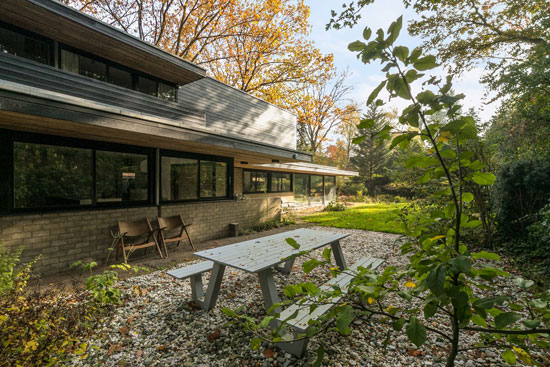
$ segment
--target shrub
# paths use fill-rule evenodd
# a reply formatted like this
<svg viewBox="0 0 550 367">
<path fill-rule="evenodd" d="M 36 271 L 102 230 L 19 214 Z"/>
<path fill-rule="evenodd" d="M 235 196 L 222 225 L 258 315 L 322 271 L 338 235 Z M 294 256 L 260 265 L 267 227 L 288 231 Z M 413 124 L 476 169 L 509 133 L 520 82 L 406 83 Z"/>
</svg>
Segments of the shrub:
<svg viewBox="0 0 550 367">
<path fill-rule="evenodd" d="M 29 279 L 32 263 L 20 264 L 21 249 L 14 252 L 6 251 L 0 252 L 0 291 L 2 295 L 0 299 L 0 360 L 0 366 L 55 366 L 71 358 L 75 354 L 84 356 L 88 345 L 79 341 L 78 336 L 82 331 L 92 326 L 96 311 L 88 307 L 84 294 L 79 294 L 69 297 L 64 297 L 52 290 L 42 292 L 26 290 L 27 279 Z"/>
<path fill-rule="evenodd" d="M 346 206 L 344 203 L 335 201 L 330 201 L 324 209 L 324 211 L 344 211 L 346 210 Z"/>
<path fill-rule="evenodd" d="M 527 229 L 536 219 L 536 215 L 550 199 L 550 162 L 546 161 L 528 160 L 522 160 L 509 163 L 504 166 L 499 170 L 494 190 L 493 209 L 495 213 L 499 233 L 507 239 L 523 237 L 527 235 Z"/>
</svg>

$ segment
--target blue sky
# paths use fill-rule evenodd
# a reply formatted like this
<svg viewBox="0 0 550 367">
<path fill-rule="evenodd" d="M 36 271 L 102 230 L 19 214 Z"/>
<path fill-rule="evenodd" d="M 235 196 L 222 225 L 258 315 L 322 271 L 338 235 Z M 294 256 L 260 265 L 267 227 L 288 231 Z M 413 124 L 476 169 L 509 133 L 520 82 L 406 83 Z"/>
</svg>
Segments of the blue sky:
<svg viewBox="0 0 550 367">
<path fill-rule="evenodd" d="M 351 29 L 329 30 L 325 32 L 325 26 L 329 20 L 331 9 L 339 10 L 344 0 L 305 0 L 306 4 L 310 7 L 311 13 L 309 21 L 311 25 L 311 32 L 309 37 L 323 53 L 333 53 L 336 67 L 341 71 L 349 69 L 351 75 L 348 82 L 353 86 L 353 92 L 348 96 L 363 106 L 369 94 L 384 78 L 380 64 L 363 64 L 346 48 L 349 43 L 361 38 L 364 27 L 368 25 L 374 32 L 379 28 L 386 30 L 392 21 L 403 15 L 404 26 L 396 43 L 407 46 L 411 49 L 421 44 L 423 40 L 407 35 L 405 23 L 417 16 L 411 9 L 405 9 L 402 0 L 379 0 L 362 10 L 362 17 L 357 25 Z M 467 96 L 463 103 L 466 108 L 475 107 L 482 121 L 487 121 L 495 111 L 498 104 L 485 105 L 483 102 L 484 90 L 483 86 L 479 84 L 479 79 L 482 73 L 483 68 L 475 68 L 465 74 L 454 82 L 454 90 L 458 93 L 463 93 Z M 401 109 L 407 105 L 406 101 L 394 99 L 386 107 Z M 438 74 L 444 75 L 443 70 L 439 70 Z"/>
</svg>

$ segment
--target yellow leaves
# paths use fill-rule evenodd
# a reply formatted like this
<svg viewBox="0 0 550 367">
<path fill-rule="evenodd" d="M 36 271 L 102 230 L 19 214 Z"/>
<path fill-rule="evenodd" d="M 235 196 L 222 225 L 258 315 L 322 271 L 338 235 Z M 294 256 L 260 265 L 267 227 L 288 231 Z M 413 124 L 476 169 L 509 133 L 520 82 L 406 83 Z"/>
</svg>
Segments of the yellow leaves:
<svg viewBox="0 0 550 367">
<path fill-rule="evenodd" d="M 416 287 L 416 285 L 412 280 L 408 279 L 405 283 L 404 286 L 408 288 L 412 288 Z"/>
<path fill-rule="evenodd" d="M 524 363 L 528 365 L 533 365 L 533 363 L 529 355 L 524 349 L 514 346 L 513 345 L 513 349 L 516 354 L 518 359 Z"/>
<path fill-rule="evenodd" d="M 24 345 L 24 352 L 27 353 L 32 352 L 30 351 L 35 351 L 38 347 L 39 346 L 38 342 L 37 342 L 33 340 L 28 340 Z"/>
<path fill-rule="evenodd" d="M 370 304 L 373 304 L 375 301 L 372 297 L 368 297 L 367 301 L 369 305 Z"/>
<path fill-rule="evenodd" d="M 328 269 L 334 271 L 340 269 L 337 267 L 331 267 Z"/>
<path fill-rule="evenodd" d="M 390 313 L 392 311 L 393 307 L 394 306 L 390 304 L 387 308 L 384 309 L 385 312 Z"/>
<path fill-rule="evenodd" d="M 430 241 L 436 241 L 440 239 L 445 238 L 445 236 L 443 235 L 439 235 L 435 236 L 431 238 L 430 237 Z"/>
</svg>

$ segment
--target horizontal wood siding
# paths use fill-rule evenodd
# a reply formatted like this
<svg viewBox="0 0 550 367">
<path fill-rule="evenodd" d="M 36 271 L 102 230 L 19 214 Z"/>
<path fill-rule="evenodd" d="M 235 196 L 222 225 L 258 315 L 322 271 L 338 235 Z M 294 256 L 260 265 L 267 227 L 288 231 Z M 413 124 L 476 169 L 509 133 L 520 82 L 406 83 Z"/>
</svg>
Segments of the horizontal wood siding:
<svg viewBox="0 0 550 367">
<path fill-rule="evenodd" d="M 286 111 L 210 78 L 205 78 L 181 87 L 179 91 L 179 100 L 181 104 L 206 113 L 206 127 L 229 135 L 233 135 L 290 149 L 296 149 L 296 120 L 295 116 Z"/>
<path fill-rule="evenodd" d="M 0 79 L 46 90 L 86 99 L 155 116 L 166 118 L 171 121 L 171 125 L 185 127 L 196 127 L 205 128 L 204 113 L 187 108 L 183 105 L 153 97 L 140 92 L 120 87 L 104 82 L 60 70 L 53 67 L 36 63 L 6 54 L 0 53 Z"/>
</svg>

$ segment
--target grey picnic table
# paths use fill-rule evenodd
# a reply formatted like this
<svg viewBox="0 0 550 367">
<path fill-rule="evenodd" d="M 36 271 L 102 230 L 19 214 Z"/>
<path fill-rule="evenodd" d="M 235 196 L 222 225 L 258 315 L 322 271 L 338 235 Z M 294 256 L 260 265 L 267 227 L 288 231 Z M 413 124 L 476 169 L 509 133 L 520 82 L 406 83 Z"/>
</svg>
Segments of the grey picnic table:
<svg viewBox="0 0 550 367">
<path fill-rule="evenodd" d="M 347 268 L 339 241 L 350 234 L 346 234 L 321 230 L 305 229 L 298 229 L 264 237 L 197 252 L 193 255 L 212 261 L 213 265 L 210 280 L 205 294 L 203 290 L 202 282 L 195 282 L 193 292 L 193 300 L 204 310 L 210 310 L 215 306 L 223 276 L 226 267 L 233 267 L 250 273 L 254 273 L 258 275 L 266 311 L 280 301 L 273 275 L 273 269 L 289 274 L 292 268 L 295 259 L 283 260 L 302 251 L 315 249 L 330 245 L 337 266 L 341 269 Z M 300 246 L 299 250 L 294 249 L 286 242 L 286 238 L 293 238 Z"/>
</svg>

